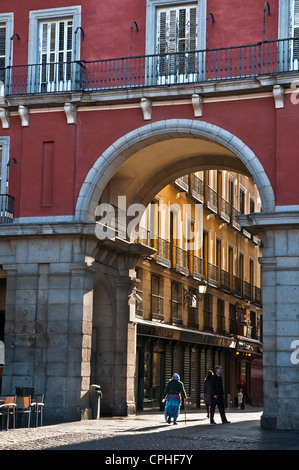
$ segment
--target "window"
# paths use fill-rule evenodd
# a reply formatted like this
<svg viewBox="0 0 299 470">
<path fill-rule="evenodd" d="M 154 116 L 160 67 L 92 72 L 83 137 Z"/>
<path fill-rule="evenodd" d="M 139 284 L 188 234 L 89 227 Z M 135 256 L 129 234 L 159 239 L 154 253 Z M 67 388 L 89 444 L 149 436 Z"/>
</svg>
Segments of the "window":
<svg viewBox="0 0 299 470">
<path fill-rule="evenodd" d="M 240 212 L 241 214 L 245 214 L 245 192 L 244 190 L 240 188 L 239 195 Z"/>
<path fill-rule="evenodd" d="M 57 21 L 40 22 L 39 41 L 39 46 L 40 54 L 39 61 L 42 65 L 41 72 L 41 91 L 65 91 L 71 89 L 71 64 L 73 57 L 73 22 L 71 18 Z"/>
<path fill-rule="evenodd" d="M 6 25 L 4 24 L 0 24 L 0 80 L 5 81 L 5 71 L 4 69 L 6 65 Z"/>
<path fill-rule="evenodd" d="M 287 69 L 292 70 L 298 70 L 299 66 L 299 0 L 291 0 L 287 1 L 283 0 L 279 0 L 279 10 L 278 33 L 278 38 L 284 40 L 278 45 L 280 59 L 278 65 L 279 69 L 283 71 Z M 295 38 L 294 40 L 287 38 Z"/>
<path fill-rule="evenodd" d="M 237 334 L 237 329 L 236 312 L 236 305 L 232 304 L 229 304 L 229 333 L 235 335 Z"/>
<path fill-rule="evenodd" d="M 34 92 L 38 91 L 47 92 L 69 91 L 80 85 L 80 73 L 79 64 L 74 61 L 80 60 L 80 55 L 81 33 L 79 29 L 81 25 L 81 6 L 68 7 L 31 11 L 29 17 L 30 21 L 29 26 L 29 43 L 28 64 L 30 64 L 28 82 L 29 92 Z"/>
<path fill-rule="evenodd" d="M 13 42 L 13 13 L 8 13 L 6 14 L 0 14 L 0 80 L 5 83 L 7 78 L 5 74 L 8 73 L 3 69 L 12 64 Z"/>
<path fill-rule="evenodd" d="M 175 282 L 172 282 L 171 287 L 171 313 L 172 323 L 178 324 L 182 324 L 182 288 L 180 284 Z"/>
<path fill-rule="evenodd" d="M 196 289 L 190 288 L 189 289 L 189 293 L 190 293 L 192 297 L 192 301 L 188 303 L 188 325 L 189 327 L 198 329 L 199 325 L 198 320 L 198 312 L 197 299 L 196 297 L 197 293 Z"/>
<path fill-rule="evenodd" d="M 148 0 L 146 14 L 146 55 L 159 54 L 167 54 L 155 63 L 156 58 L 153 58 L 153 63 L 148 66 L 157 71 L 158 75 L 156 79 L 159 84 L 181 83 L 200 79 L 199 74 L 203 73 L 204 54 L 200 56 L 200 65 L 197 55 L 191 52 L 197 50 L 204 50 L 206 46 L 206 0 L 172 0 L 170 8 L 168 0 Z"/>
<path fill-rule="evenodd" d="M 217 331 L 220 333 L 225 333 L 225 317 L 224 302 L 223 300 L 218 298 L 217 301 Z"/>
<path fill-rule="evenodd" d="M 250 195 L 250 213 L 254 213 L 255 211 L 255 201 L 254 197 Z"/>
<path fill-rule="evenodd" d="M 233 248 L 230 246 L 229 245 L 228 252 L 228 264 L 229 280 L 229 284 L 230 290 L 232 293 L 233 287 L 233 266 Z"/>
<path fill-rule="evenodd" d="M 164 320 L 163 307 L 163 288 L 162 284 L 163 280 L 160 276 L 152 275 L 151 282 L 151 307 L 152 319 L 163 321 Z"/>
<path fill-rule="evenodd" d="M 9 137 L 0 137 L 0 191 L 2 195 L 6 194 L 7 190 L 8 176 L 8 169 L 7 165 L 9 158 L 9 144 L 10 140 Z"/>
<path fill-rule="evenodd" d="M 143 272 L 142 268 L 137 267 L 136 270 L 136 278 L 140 281 L 137 285 L 137 287 L 136 291 L 142 300 L 143 298 Z M 143 300 L 139 301 L 138 302 L 136 298 L 135 311 L 136 316 L 143 317 Z"/>
<path fill-rule="evenodd" d="M 291 63 L 293 64 L 293 68 L 298 71 L 299 59 L 299 0 L 293 0 L 291 3 L 291 10 L 290 33 L 290 37 L 292 38 L 296 38 L 293 43 L 292 46 L 292 59 Z"/>
<path fill-rule="evenodd" d="M 213 297 L 212 295 L 207 293 L 204 297 L 204 329 L 208 331 L 213 331 Z"/>
<path fill-rule="evenodd" d="M 0 223 L 10 223 L 13 218 L 13 198 L 8 193 L 8 185 L 9 173 L 8 175 L 9 167 L 7 166 L 9 159 L 9 144 L 10 140 L 9 137 L 0 137 L 0 192 L 1 190 L 0 199 Z"/>
<path fill-rule="evenodd" d="M 196 5 L 185 7 L 174 7 L 159 9 L 157 16 L 157 53 L 162 55 L 159 61 L 159 77 L 164 77 L 166 83 L 175 83 L 185 80 L 185 75 L 195 72 L 195 54 L 185 54 L 187 52 L 196 50 L 196 32 L 197 10 Z"/>
</svg>

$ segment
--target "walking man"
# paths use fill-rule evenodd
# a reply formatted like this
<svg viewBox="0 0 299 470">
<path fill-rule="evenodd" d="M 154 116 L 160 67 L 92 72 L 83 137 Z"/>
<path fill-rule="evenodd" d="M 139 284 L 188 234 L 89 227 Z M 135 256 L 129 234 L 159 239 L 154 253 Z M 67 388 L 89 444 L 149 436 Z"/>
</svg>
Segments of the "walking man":
<svg viewBox="0 0 299 470">
<path fill-rule="evenodd" d="M 216 424 L 214 420 L 214 416 L 216 405 L 218 405 L 220 416 L 223 424 L 230 422 L 226 418 L 224 404 L 224 396 L 222 380 L 221 374 L 222 372 L 222 367 L 218 365 L 215 369 L 215 373 L 212 378 L 212 397 L 210 415 L 210 424 Z"/>
</svg>

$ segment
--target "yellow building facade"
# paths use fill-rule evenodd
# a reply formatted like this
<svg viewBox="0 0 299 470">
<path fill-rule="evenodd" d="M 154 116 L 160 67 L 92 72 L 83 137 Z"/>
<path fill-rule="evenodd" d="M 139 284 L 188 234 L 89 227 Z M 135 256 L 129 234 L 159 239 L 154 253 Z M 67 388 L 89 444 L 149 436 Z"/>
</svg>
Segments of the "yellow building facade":
<svg viewBox="0 0 299 470">
<path fill-rule="evenodd" d="M 243 377 L 247 383 L 248 392 L 247 403 L 262 404 L 262 285 L 261 270 L 258 259 L 262 254 L 261 240 L 240 227 L 237 218 L 238 214 L 261 211 L 261 203 L 254 181 L 246 176 L 228 171 L 209 170 L 190 174 L 179 178 L 159 192 L 147 208 L 140 222 L 138 241 L 155 249 L 155 254 L 138 262 L 136 271 L 139 281 L 137 289 L 138 299 L 136 303 L 135 320 L 137 324 L 137 357 L 136 385 L 138 408 L 160 407 L 164 386 L 174 372 L 179 373 L 185 385 L 189 401 L 194 408 L 202 405 L 204 377 L 207 371 L 219 364 L 224 368 L 224 386 L 228 406 L 237 406 L 238 381 Z M 206 291 L 203 295 L 199 293 L 199 286 L 205 286 Z"/>
</svg>

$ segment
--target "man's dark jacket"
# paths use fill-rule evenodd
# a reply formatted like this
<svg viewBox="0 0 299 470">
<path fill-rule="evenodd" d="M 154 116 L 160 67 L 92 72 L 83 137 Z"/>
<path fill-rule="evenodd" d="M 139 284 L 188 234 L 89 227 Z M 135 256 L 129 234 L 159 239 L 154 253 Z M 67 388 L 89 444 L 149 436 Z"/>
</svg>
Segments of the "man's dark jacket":
<svg viewBox="0 0 299 470">
<path fill-rule="evenodd" d="M 212 400 L 217 403 L 223 402 L 224 393 L 223 391 L 222 380 L 221 376 L 219 376 L 215 373 L 212 378 Z M 217 395 L 217 399 L 214 398 L 215 395 Z"/>
</svg>

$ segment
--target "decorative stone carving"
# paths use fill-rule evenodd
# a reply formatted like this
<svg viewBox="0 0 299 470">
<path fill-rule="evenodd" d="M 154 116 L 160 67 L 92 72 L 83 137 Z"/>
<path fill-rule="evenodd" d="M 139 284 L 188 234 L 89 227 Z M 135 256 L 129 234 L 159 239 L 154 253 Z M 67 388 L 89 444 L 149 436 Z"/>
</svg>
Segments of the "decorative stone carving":
<svg viewBox="0 0 299 470">
<path fill-rule="evenodd" d="M 2 124 L 2 128 L 4 129 L 8 129 L 10 126 L 10 115 L 9 111 L 5 108 L 0 108 L 0 117 Z"/>
<path fill-rule="evenodd" d="M 29 126 L 29 110 L 26 106 L 20 105 L 18 108 L 18 113 L 20 117 L 21 121 L 21 123 L 22 127 L 26 127 Z"/>
<path fill-rule="evenodd" d="M 144 120 L 151 120 L 152 116 L 152 104 L 150 100 L 146 98 L 141 98 L 141 100 L 140 104 L 143 114 Z"/>
<path fill-rule="evenodd" d="M 65 113 L 67 118 L 67 124 L 75 124 L 76 122 L 77 114 L 77 110 L 75 105 L 71 103 L 65 103 L 64 108 Z"/>
<path fill-rule="evenodd" d="M 284 108 L 284 89 L 282 86 L 278 85 L 274 85 L 273 89 L 273 93 L 275 104 L 275 108 L 278 109 Z"/>
<path fill-rule="evenodd" d="M 203 114 L 203 100 L 201 96 L 197 94 L 193 94 L 192 97 L 192 103 L 195 117 L 201 117 Z"/>
<path fill-rule="evenodd" d="M 0 104 L 4 105 L 5 103 L 5 85 L 3 81 L 0 81 Z"/>
</svg>

